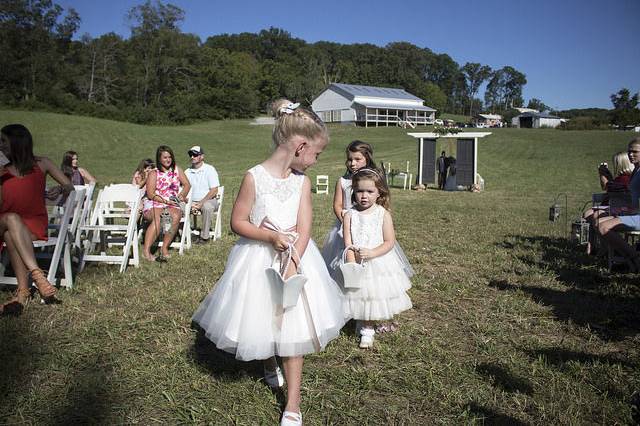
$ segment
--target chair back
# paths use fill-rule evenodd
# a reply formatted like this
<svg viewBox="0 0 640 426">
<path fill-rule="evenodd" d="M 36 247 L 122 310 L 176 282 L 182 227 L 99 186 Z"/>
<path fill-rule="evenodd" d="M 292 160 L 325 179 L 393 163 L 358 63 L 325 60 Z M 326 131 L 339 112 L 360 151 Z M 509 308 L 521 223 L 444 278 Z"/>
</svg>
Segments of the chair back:
<svg viewBox="0 0 640 426">
<path fill-rule="evenodd" d="M 609 200 L 609 204 L 610 208 L 631 207 L 631 192 L 611 192 L 607 193 Z"/>
<path fill-rule="evenodd" d="M 329 176 L 327 175 L 317 175 L 316 178 L 316 193 L 319 194 L 328 194 L 329 192 Z"/>
</svg>

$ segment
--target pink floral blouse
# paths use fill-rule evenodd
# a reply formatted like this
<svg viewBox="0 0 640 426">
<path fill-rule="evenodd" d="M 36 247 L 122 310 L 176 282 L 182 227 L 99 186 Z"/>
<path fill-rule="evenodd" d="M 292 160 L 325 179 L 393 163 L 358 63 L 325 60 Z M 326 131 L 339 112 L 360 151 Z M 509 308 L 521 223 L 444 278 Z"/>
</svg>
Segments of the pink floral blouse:
<svg viewBox="0 0 640 426">
<path fill-rule="evenodd" d="M 156 178 L 156 189 L 155 194 L 168 199 L 173 196 L 177 197 L 180 190 L 180 183 L 177 170 L 160 171 L 158 168 Z M 181 207 L 168 205 L 157 201 L 145 200 L 144 210 L 146 211 L 152 208 L 162 208 L 167 207 L 179 209 Z"/>
</svg>

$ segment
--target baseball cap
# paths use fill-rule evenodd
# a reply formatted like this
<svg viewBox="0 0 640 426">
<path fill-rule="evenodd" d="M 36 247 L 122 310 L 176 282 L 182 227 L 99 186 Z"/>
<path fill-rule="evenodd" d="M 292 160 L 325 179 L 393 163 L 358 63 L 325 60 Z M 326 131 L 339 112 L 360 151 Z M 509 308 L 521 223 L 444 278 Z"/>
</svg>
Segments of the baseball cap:
<svg viewBox="0 0 640 426">
<path fill-rule="evenodd" d="M 188 154 L 191 155 L 199 155 L 204 154 L 204 150 L 199 146 L 193 146 L 189 149 Z"/>
</svg>

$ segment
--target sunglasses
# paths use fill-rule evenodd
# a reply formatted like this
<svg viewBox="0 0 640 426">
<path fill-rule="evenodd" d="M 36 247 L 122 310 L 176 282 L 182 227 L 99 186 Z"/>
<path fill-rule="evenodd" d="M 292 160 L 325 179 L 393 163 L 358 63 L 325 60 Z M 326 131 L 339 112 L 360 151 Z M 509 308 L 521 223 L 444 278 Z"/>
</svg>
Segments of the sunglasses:
<svg viewBox="0 0 640 426">
<path fill-rule="evenodd" d="M 630 153 L 634 153 L 635 154 L 640 153 L 640 150 L 629 150 L 627 151 L 630 155 Z"/>
<path fill-rule="evenodd" d="M 188 152 L 190 153 L 188 153 L 191 158 L 197 157 L 201 155 L 200 153 Z"/>
</svg>

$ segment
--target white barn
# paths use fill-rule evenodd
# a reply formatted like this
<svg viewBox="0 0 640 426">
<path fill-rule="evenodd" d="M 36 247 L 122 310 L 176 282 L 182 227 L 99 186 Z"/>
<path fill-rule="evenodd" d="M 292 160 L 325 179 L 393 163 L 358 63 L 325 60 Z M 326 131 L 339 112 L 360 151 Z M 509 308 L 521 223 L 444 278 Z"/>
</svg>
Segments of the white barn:
<svg viewBox="0 0 640 426">
<path fill-rule="evenodd" d="M 413 95 L 401 89 L 332 83 L 319 95 L 312 101 L 312 109 L 326 122 L 354 123 L 366 126 L 385 126 L 394 125 L 413 128 L 417 125 L 433 124 L 435 117 L 435 109 L 424 106 L 424 100 Z"/>
<path fill-rule="evenodd" d="M 554 128 L 558 127 L 564 120 L 558 117 L 545 112 L 541 113 L 531 112 L 526 112 L 517 116 L 512 119 L 512 126 L 520 128 L 539 128 L 543 127 Z"/>
</svg>

